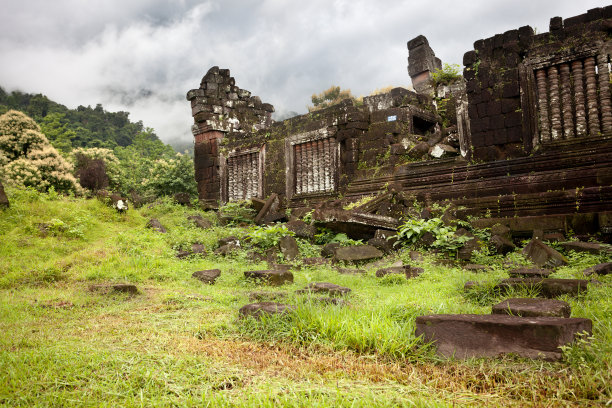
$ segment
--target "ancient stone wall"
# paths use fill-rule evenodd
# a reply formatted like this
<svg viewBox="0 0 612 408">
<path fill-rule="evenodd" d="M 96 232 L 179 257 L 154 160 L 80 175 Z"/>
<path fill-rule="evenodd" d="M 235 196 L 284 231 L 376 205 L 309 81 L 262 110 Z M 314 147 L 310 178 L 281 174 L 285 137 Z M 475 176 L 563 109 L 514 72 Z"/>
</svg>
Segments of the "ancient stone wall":
<svg viewBox="0 0 612 408">
<path fill-rule="evenodd" d="M 195 123 L 192 127 L 195 143 L 194 152 L 195 158 L 194 162 L 196 179 L 200 199 L 211 205 L 216 205 L 221 198 L 221 191 L 220 187 L 222 166 L 220 154 L 219 143 L 227 132 L 245 137 L 252 132 L 268 127 L 272 122 L 271 113 L 275 110 L 271 104 L 263 103 L 259 97 L 251 96 L 251 92 L 240 88 L 235 85 L 235 79 L 231 77 L 229 69 L 219 69 L 217 66 L 210 68 L 202 80 L 199 88 L 191 90 L 187 93 L 187 99 L 191 102 L 192 114 Z M 261 166 L 258 162 L 245 165 L 242 160 L 230 160 L 230 174 L 241 180 L 252 180 L 252 175 L 257 182 L 259 174 L 250 175 L 252 171 L 257 172 Z M 251 185 L 234 190 L 232 198 L 249 198 L 254 191 L 262 192 L 259 186 L 254 187 L 252 182 Z"/>
<path fill-rule="evenodd" d="M 541 147 L 552 146 L 555 142 L 575 140 L 586 137 L 610 136 L 612 131 L 612 114 L 610 110 L 609 65 L 610 43 L 608 39 L 612 14 L 612 7 L 591 9 L 585 14 L 564 20 L 559 17 L 551 18 L 550 32 L 536 35 L 531 27 L 526 26 L 474 42 L 474 50 L 464 54 L 464 76 L 467 81 L 467 91 L 471 129 L 471 140 L 475 159 L 486 161 L 526 156 Z"/>
<path fill-rule="evenodd" d="M 475 42 L 475 49 L 464 55 L 464 77 L 450 84 L 433 86 L 430 73 L 441 65 L 426 40 L 421 35 L 408 43 L 412 67 L 409 71 L 421 93 L 396 88 L 387 93 L 365 97 L 362 104 L 352 100 L 277 123 L 271 120 L 272 106 L 236 87 L 228 71 L 214 67 L 205 75 L 200 88 L 187 93 L 193 109 L 196 150 L 195 164 L 201 200 L 211 204 L 277 193 L 285 206 L 311 208 L 314 203 L 339 197 L 354 201 L 365 195 L 379 195 L 390 189 L 404 193 L 426 203 L 449 200 L 463 207 L 463 213 L 496 217 L 519 217 L 526 220 L 555 217 L 556 222 L 572 228 L 610 229 L 612 201 L 612 102 L 610 84 L 610 65 L 612 22 L 612 6 L 590 10 L 585 14 L 563 20 L 558 17 L 551 19 L 550 33 L 537 34 L 527 26 Z"/>
</svg>

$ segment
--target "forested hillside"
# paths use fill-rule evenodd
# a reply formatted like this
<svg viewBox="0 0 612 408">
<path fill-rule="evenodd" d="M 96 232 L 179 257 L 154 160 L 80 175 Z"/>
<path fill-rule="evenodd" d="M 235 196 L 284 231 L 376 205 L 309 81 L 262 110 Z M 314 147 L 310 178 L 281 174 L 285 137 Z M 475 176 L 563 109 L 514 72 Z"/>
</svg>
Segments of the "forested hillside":
<svg viewBox="0 0 612 408">
<path fill-rule="evenodd" d="M 81 187 L 90 192 L 100 189 L 108 189 L 121 194 L 154 197 L 179 193 L 187 193 L 194 198 L 196 191 L 192 159 L 187 155 L 177 154 L 171 146 L 162 142 L 151 128 L 145 127 L 141 121 L 134 123 L 130 121 L 128 112 L 108 112 L 98 103 L 95 108 L 80 106 L 76 109 L 70 109 L 40 94 L 29 94 L 16 91 L 9 93 L 0 88 L 0 180 L 12 185 L 30 187 L 44 192 L 53 187 L 56 191 L 80 193 Z"/>
<path fill-rule="evenodd" d="M 144 127 L 142 121 L 134 122 L 129 121 L 129 112 L 109 112 L 104 110 L 101 104 L 97 104 L 94 109 L 90 106 L 80 106 L 75 109 L 69 109 L 63 105 L 53 101 L 41 94 L 31 94 L 15 91 L 8 93 L 0 87 L 0 115 L 11 109 L 22 111 L 32 118 L 40 125 L 43 132 L 52 144 L 61 151 L 66 152 L 79 147 L 103 147 L 112 149 L 118 146 L 129 146 L 138 135 L 144 133 L 150 140 L 159 140 L 152 129 Z"/>
</svg>

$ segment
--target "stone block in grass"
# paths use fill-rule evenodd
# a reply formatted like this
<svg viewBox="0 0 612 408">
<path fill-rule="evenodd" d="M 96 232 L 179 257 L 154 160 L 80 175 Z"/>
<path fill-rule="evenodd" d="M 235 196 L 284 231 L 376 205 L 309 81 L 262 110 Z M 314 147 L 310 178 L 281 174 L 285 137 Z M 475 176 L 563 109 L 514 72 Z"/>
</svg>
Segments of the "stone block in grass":
<svg viewBox="0 0 612 408">
<path fill-rule="evenodd" d="M 205 270 L 197 271 L 192 274 L 192 278 L 193 277 L 205 283 L 210 284 L 214 284 L 217 278 L 220 276 L 221 272 L 219 269 L 212 269 L 210 270 Z"/>
<path fill-rule="evenodd" d="M 286 283 L 292 283 L 294 278 L 292 272 L 285 270 L 259 270 L 257 271 L 245 271 L 244 274 L 245 278 L 260 281 L 267 284 L 275 286 L 282 285 Z"/>
<path fill-rule="evenodd" d="M 576 252 L 584 252 L 598 255 L 603 252 L 606 251 L 606 247 L 605 247 L 598 243 L 592 242 L 572 241 L 567 242 L 561 242 L 557 244 L 567 251 L 572 250 Z"/>
<path fill-rule="evenodd" d="M 524 256 L 531 260 L 536 265 L 540 267 L 546 267 L 553 268 L 565 265 L 567 264 L 567 259 L 559 252 L 545 244 L 537 238 L 534 238 L 526 245 L 522 252 Z"/>
<path fill-rule="evenodd" d="M 345 287 L 335 284 L 327 282 L 314 282 L 308 284 L 305 288 L 297 291 L 297 293 L 326 293 L 332 296 L 338 296 L 345 295 L 351 292 L 350 288 Z"/>
<path fill-rule="evenodd" d="M 592 330 L 592 320 L 581 318 L 538 317 L 522 317 L 499 314 L 485 315 L 457 314 L 459 315 L 440 314 L 434 315 L 420 316 L 416 318 L 416 336 L 423 336 L 424 342 L 433 342 L 438 355 L 445 357 L 453 357 L 461 359 L 475 357 L 496 357 L 506 354 L 514 354 L 528 358 L 540 358 L 548 360 L 559 360 L 563 357 L 559 346 L 571 344 L 576 338 L 579 333 L 586 332 L 590 334 Z"/>
<path fill-rule="evenodd" d="M 553 271 L 549 269 L 520 267 L 522 268 L 518 268 L 512 269 L 509 273 L 510 277 L 529 278 L 547 278 Z"/>
<path fill-rule="evenodd" d="M 349 262 L 354 263 L 372 260 L 381 258 L 384 256 L 383 252 L 376 248 L 370 245 L 359 245 L 355 246 L 340 247 L 334 250 L 334 261 Z"/>
<path fill-rule="evenodd" d="M 154 230 L 161 233 L 166 233 L 167 231 L 165 227 L 159 222 L 159 220 L 152 218 L 147 222 L 146 227 Z"/>
<path fill-rule="evenodd" d="M 511 288 L 515 289 L 526 288 L 530 290 L 538 291 L 540 297 L 553 298 L 562 295 L 567 295 L 574 296 L 582 293 L 586 293 L 588 289 L 588 281 L 579 279 L 553 279 L 547 278 L 543 279 L 539 278 L 509 278 L 501 281 L 495 288 L 501 291 L 507 290 Z"/>
<path fill-rule="evenodd" d="M 133 295 L 138 294 L 138 290 L 136 286 L 132 284 L 97 284 L 95 285 L 91 285 L 89 288 L 90 291 L 95 292 L 106 294 L 119 293 L 125 293 Z"/>
<path fill-rule="evenodd" d="M 239 313 L 240 317 L 244 317 L 251 316 L 258 319 L 265 315 L 286 314 L 294 310 L 295 310 L 295 306 L 273 302 L 260 302 L 245 305 L 239 309 Z"/>
<path fill-rule="evenodd" d="M 609 263 L 602 263 L 586 269 L 583 272 L 584 275 L 587 276 L 594 274 L 602 275 L 606 275 L 612 273 L 612 262 L 607 262 Z"/>
<path fill-rule="evenodd" d="M 492 314 L 506 314 L 524 317 L 537 317 L 541 316 L 570 318 L 571 309 L 570 305 L 566 302 L 560 300 L 552 299 L 522 298 L 510 298 L 492 306 Z"/>
</svg>

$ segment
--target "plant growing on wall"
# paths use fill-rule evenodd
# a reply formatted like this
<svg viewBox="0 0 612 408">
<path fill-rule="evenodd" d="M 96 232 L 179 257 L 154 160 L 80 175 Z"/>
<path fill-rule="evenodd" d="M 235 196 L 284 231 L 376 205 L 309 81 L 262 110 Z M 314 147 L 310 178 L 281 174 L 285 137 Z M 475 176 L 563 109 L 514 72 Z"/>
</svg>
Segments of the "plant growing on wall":
<svg viewBox="0 0 612 408">
<path fill-rule="evenodd" d="M 338 86 L 331 85 L 331 87 L 324 91 L 318 94 L 312 94 L 311 99 L 313 106 L 308 106 L 309 113 L 311 112 L 326 108 L 333 105 L 338 103 L 345 99 L 355 99 L 351 93 L 350 89 L 343 90 Z"/>
<path fill-rule="evenodd" d="M 432 74 L 432 80 L 434 87 L 441 85 L 449 85 L 453 83 L 462 77 L 461 73 L 460 75 L 461 67 L 457 64 L 452 64 L 444 63 L 442 68 L 434 71 Z"/>
</svg>

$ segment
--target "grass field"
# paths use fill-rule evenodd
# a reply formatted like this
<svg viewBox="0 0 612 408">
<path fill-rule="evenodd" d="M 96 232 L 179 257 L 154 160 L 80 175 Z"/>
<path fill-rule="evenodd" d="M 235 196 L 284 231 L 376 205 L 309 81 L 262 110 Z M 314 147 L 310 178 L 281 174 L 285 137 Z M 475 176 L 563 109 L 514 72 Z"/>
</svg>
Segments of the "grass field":
<svg viewBox="0 0 612 408">
<path fill-rule="evenodd" d="M 53 406 L 178 406 L 304 406 L 356 407 L 536 406 L 612 406 L 612 277 L 597 277 L 601 284 L 590 284 L 588 294 L 575 298 L 562 298 L 572 305 L 572 316 L 593 319 L 594 337 L 564 350 L 564 362 L 533 361 L 510 356 L 502 359 L 442 360 L 414 335 L 414 320 L 417 315 L 435 313 L 490 313 L 490 306 L 502 298 L 485 291 L 467 297 L 462 287 L 467 280 L 492 281 L 507 276 L 500 257 L 482 255 L 476 260 L 491 265 L 491 271 L 477 273 L 438 264 L 436 256 L 425 252 L 424 274 L 412 280 L 376 279 L 373 265 L 366 276 L 342 275 L 329 266 L 294 269 L 295 283 L 278 287 L 266 287 L 244 280 L 242 271 L 267 268 L 267 264 L 250 261 L 245 250 L 225 258 L 211 254 L 219 237 L 244 235 L 242 228 L 216 226 L 206 231 L 196 228 L 186 216 L 200 214 L 216 223 L 215 214 L 173 205 L 168 200 L 120 215 L 97 200 L 76 199 L 9 189 L 10 208 L 0 212 L 0 403 L 4 406 L 42 407 Z M 283 302 L 297 305 L 297 311 L 289 316 L 259 320 L 238 319 L 238 309 L 249 302 L 249 293 L 263 290 L 285 294 Z M 352 288 L 348 306 L 325 305 L 294 292 L 315 281 L 327 281 Z M 581 277 L 582 269 L 611 258 L 569 252 L 570 265 L 557 270 L 553 277 Z M 135 283 L 140 291 L 139 295 L 107 295 L 88 290 L 93 283 Z M 175 251 L 195 242 L 204 243 L 210 255 L 177 260 Z M 218 268 L 223 272 L 215 285 L 206 285 L 190 276 L 196 270 Z M 164 235 L 145 228 L 148 218 L 157 217 L 169 232 Z M 399 259 L 410 262 L 407 250 L 386 260 L 388 265 Z M 515 261 L 523 261 L 518 253 L 510 255 Z M 303 244 L 304 251 L 313 251 L 312 245 Z M 41 223 L 47 224 L 44 234 L 39 227 Z"/>
</svg>

